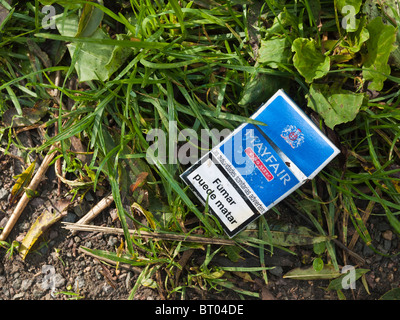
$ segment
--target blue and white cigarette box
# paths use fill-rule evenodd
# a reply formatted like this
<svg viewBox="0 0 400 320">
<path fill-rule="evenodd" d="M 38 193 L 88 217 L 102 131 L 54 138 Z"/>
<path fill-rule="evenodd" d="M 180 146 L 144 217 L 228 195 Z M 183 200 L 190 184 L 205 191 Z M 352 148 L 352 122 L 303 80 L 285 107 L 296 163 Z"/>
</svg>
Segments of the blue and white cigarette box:
<svg viewBox="0 0 400 320">
<path fill-rule="evenodd" d="M 335 146 L 288 96 L 283 90 L 279 90 L 250 118 L 266 123 L 265 127 L 251 124 L 242 124 L 220 143 L 180 176 L 204 205 L 207 201 L 210 210 L 219 220 L 228 235 L 232 237 L 291 193 L 308 180 L 314 178 L 340 151 Z"/>
</svg>

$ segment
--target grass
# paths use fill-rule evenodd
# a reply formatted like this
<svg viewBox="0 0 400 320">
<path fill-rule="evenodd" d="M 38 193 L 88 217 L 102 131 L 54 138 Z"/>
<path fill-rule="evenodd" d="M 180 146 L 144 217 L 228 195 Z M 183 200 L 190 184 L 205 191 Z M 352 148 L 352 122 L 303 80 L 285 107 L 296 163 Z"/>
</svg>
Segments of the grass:
<svg viewBox="0 0 400 320">
<path fill-rule="evenodd" d="M 380 90 L 372 90 L 375 96 L 370 99 L 367 87 L 369 82 L 363 62 L 368 61 L 367 42 L 357 45 L 358 37 L 340 27 L 340 12 L 331 1 L 320 2 L 298 1 L 292 4 L 267 0 L 263 2 L 225 1 L 218 2 L 158 1 L 132 0 L 101 4 L 85 1 L 56 1 L 54 5 L 63 20 L 77 14 L 81 28 L 100 24 L 108 38 L 63 35 L 52 29 L 44 30 L 41 26 L 41 1 L 31 1 L 11 7 L 1 0 L 9 14 L 0 26 L 2 33 L 0 41 L 0 116 L 12 109 L 28 118 L 25 108 L 33 108 L 38 101 L 50 100 L 46 116 L 42 118 L 42 140 L 37 147 L 20 149 L 27 164 L 31 161 L 28 156 L 46 152 L 55 142 L 60 142 L 59 157 L 70 180 L 85 183 L 65 186 L 78 197 L 90 190 L 112 190 L 116 207 L 125 238 L 126 249 L 122 255 L 114 252 L 97 252 L 98 256 L 133 265 L 145 266 L 131 293 L 131 298 L 144 280 L 152 278 L 158 272 L 163 272 L 165 289 L 171 297 L 185 298 L 188 288 L 222 291 L 229 287 L 242 297 L 260 298 L 258 294 L 234 286 L 229 280 L 236 275 L 247 273 L 249 277 L 259 277 L 268 283 L 268 275 L 264 255 L 273 254 L 275 247 L 286 250 L 291 246 L 274 242 L 277 230 L 270 229 L 267 217 L 258 220 L 255 232 L 244 232 L 235 238 L 236 246 L 205 245 L 193 242 L 143 239 L 130 236 L 128 224 L 131 219 L 139 230 L 185 235 L 200 234 L 209 238 L 226 238 L 218 223 L 195 199 L 178 177 L 187 167 L 179 163 L 164 164 L 154 159 L 154 164 L 148 164 L 145 156 L 150 144 L 145 135 L 152 129 L 160 129 L 170 134 L 169 122 L 176 121 L 179 130 L 190 128 L 198 132 L 202 129 L 233 129 L 246 120 L 277 89 L 274 84 L 284 87 L 294 100 L 310 114 L 309 90 L 312 85 L 339 83 L 347 95 L 363 93 L 365 98 L 350 123 L 334 118 L 337 123 L 333 131 L 325 126 L 323 112 L 319 114 L 320 127 L 341 144 L 342 154 L 313 181 L 301 188 L 287 200 L 299 214 L 304 215 L 317 236 L 336 238 L 352 250 L 358 237 L 378 254 L 387 255 L 376 248 L 368 227 L 368 219 L 372 214 L 385 217 L 395 232 L 400 233 L 399 175 L 400 171 L 398 69 L 394 67 L 388 73 L 377 71 L 388 78 Z M 295 64 L 290 46 L 297 37 L 314 40 L 320 54 L 324 51 L 330 59 L 329 71 L 322 77 L 306 82 L 301 63 Z M 94 62 L 83 55 L 88 45 L 97 45 L 105 51 L 113 47 L 115 71 L 105 77 L 101 75 L 73 86 L 77 75 L 84 76 L 83 65 Z M 289 59 L 260 62 L 254 51 L 261 50 L 259 39 L 271 40 L 271 36 L 287 39 Z M 215 255 L 224 254 L 236 262 L 242 252 L 258 252 L 260 268 L 224 268 L 209 264 Z M 179 260 L 187 251 L 203 249 L 206 256 L 202 266 L 186 267 L 184 274 Z M 339 261 L 334 240 L 327 240 L 323 252 L 317 255 L 338 271 L 344 261 Z M 20 146 L 14 127 L 5 124 L 0 129 L 0 139 L 6 143 L 5 152 L 13 145 Z M 84 164 L 71 149 L 71 137 L 78 137 L 87 147 L 83 152 L 92 157 Z M 147 182 L 131 195 L 128 189 L 139 173 L 148 173 Z M 82 16 L 82 6 L 88 11 L 101 10 L 102 20 Z M 26 46 L 27 39 L 37 45 L 40 52 Z M 135 201 L 145 208 L 141 211 L 130 209 Z M 74 54 L 66 49 L 66 43 L 75 44 Z M 57 89 L 60 97 L 52 98 L 48 92 Z M 353 226 L 358 232 L 349 238 L 348 229 Z M 277 207 L 270 216 L 280 216 Z M 331 46 L 321 50 L 322 43 Z M 57 123 L 58 133 L 53 130 Z"/>
</svg>

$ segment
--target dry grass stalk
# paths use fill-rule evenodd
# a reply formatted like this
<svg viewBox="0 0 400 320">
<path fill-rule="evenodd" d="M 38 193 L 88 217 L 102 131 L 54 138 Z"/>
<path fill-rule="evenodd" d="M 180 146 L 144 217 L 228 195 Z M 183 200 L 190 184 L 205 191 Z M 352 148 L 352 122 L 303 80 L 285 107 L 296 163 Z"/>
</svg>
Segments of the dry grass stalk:
<svg viewBox="0 0 400 320">
<path fill-rule="evenodd" d="M 173 234 L 154 232 L 141 231 L 139 232 L 135 230 L 130 229 L 129 232 L 133 236 L 145 238 L 150 238 L 154 240 L 162 240 L 179 241 L 199 243 L 205 244 L 226 245 L 236 245 L 236 242 L 234 240 L 224 239 L 217 239 L 198 236 L 189 236 L 178 234 Z M 122 228 L 118 228 L 104 227 L 92 225 L 83 225 L 75 223 L 71 223 L 63 222 L 66 229 L 73 230 L 93 232 L 101 232 L 111 234 L 119 234 L 123 235 L 124 233 Z"/>
<path fill-rule="evenodd" d="M 11 216 L 3 230 L 2 234 L 0 236 L 0 241 L 5 241 L 25 208 L 29 201 L 29 197 L 27 196 L 26 192 L 24 192 L 13 212 Z M 55 155 L 55 152 L 53 152 L 56 147 L 54 144 L 50 149 L 48 153 L 43 160 L 40 166 L 35 175 L 32 179 L 28 187 L 29 190 L 35 191 L 37 188 L 41 180 L 48 168 Z"/>
<path fill-rule="evenodd" d="M 112 204 L 114 200 L 112 194 L 110 194 L 104 198 L 99 202 L 85 215 L 75 224 L 79 224 L 84 225 L 92 221 L 93 219 L 105 209 Z M 71 234 L 75 234 L 80 230 L 75 230 Z"/>
</svg>

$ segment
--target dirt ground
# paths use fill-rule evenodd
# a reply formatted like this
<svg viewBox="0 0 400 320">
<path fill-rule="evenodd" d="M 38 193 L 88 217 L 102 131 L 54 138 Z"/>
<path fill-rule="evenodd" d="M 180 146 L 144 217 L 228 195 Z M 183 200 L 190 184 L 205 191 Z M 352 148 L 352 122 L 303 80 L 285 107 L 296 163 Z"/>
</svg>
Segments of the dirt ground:
<svg viewBox="0 0 400 320">
<path fill-rule="evenodd" d="M 73 298 L 80 298 L 90 300 L 123 300 L 127 299 L 141 270 L 122 266 L 116 271 L 114 267 L 106 265 L 80 251 L 79 246 L 113 251 L 120 244 L 121 236 L 104 234 L 96 232 L 81 232 L 74 235 L 63 227 L 62 222 L 76 222 L 81 214 L 100 201 L 95 194 L 88 192 L 83 203 L 84 208 L 73 207 L 64 218 L 52 226 L 41 238 L 24 260 L 15 252 L 11 259 L 5 249 L 0 248 L 0 300 L 65 300 Z M 338 300 L 336 291 L 325 291 L 330 281 L 326 280 L 302 281 L 282 278 L 285 273 L 294 268 L 304 266 L 308 257 L 312 255 L 312 247 L 297 247 L 293 249 L 297 255 L 293 255 L 275 248 L 273 256 L 266 256 L 266 265 L 276 267 L 268 272 L 268 286 L 263 280 L 254 278 L 250 281 L 244 281 L 239 277 L 233 277 L 232 281 L 237 287 L 260 294 L 260 300 Z M 359 239 L 353 251 L 365 259 L 365 264 L 359 267 L 371 270 L 366 275 L 369 293 L 360 279 L 356 283 L 356 289 L 342 290 L 348 300 L 378 300 L 386 291 L 400 286 L 399 257 L 382 257 L 371 250 Z M 58 196 L 57 183 L 54 170 L 51 166 L 39 187 L 40 195 L 31 199 L 7 240 L 21 240 L 38 216 L 46 209 L 51 210 L 63 198 Z M 12 177 L 21 172 L 21 165 L 18 159 L 1 154 L 0 159 L 0 227 L 4 227 L 14 208 L 7 203 L 14 181 Z M 398 237 L 392 232 L 385 218 L 380 216 L 371 216 L 368 226 L 377 248 L 390 255 L 399 252 L 400 244 Z M 241 298 L 236 292 L 226 289 L 222 292 L 188 289 L 185 298 L 189 300 L 224 300 Z M 142 286 L 133 298 L 137 300 L 179 299 L 179 296 L 168 297 L 167 292 Z M 259 260 L 250 255 L 236 264 L 221 256 L 215 256 L 211 263 L 221 266 L 259 266 Z M 96 218 L 93 223 L 97 225 L 120 227 L 118 219 L 114 223 L 111 214 L 115 209 L 112 205 Z M 294 214 L 283 202 L 280 206 L 281 218 L 295 224 L 304 224 L 304 219 Z M 204 251 L 196 250 L 184 268 L 199 266 L 204 259 Z M 343 250 L 337 249 L 339 264 L 343 262 Z M 350 257 L 347 263 L 355 266 L 358 262 Z M 56 289 L 51 291 L 51 280 Z M 349 225 L 349 235 L 354 232 Z M 161 271 L 160 276 L 162 282 L 164 276 Z M 243 296 L 247 299 L 254 299 L 247 296 Z M 66 193 L 64 189 L 62 195 Z"/>
</svg>

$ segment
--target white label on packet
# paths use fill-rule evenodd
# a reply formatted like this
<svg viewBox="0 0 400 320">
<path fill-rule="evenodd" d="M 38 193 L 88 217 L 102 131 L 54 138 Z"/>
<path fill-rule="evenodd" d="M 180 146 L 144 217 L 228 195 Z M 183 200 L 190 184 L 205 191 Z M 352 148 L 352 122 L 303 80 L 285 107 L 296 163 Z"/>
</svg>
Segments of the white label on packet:
<svg viewBox="0 0 400 320">
<path fill-rule="evenodd" d="M 208 159 L 187 176 L 188 181 L 190 181 L 193 187 L 202 199 L 208 199 L 208 205 L 230 231 L 234 230 L 255 214 L 253 212 L 250 208 L 228 180 L 225 175 L 221 172 L 211 159 Z"/>
</svg>

